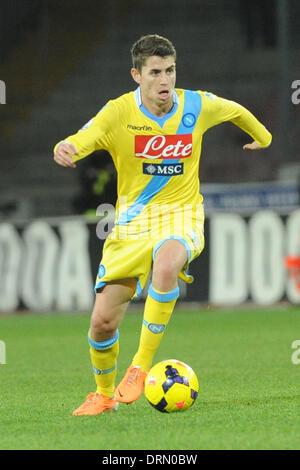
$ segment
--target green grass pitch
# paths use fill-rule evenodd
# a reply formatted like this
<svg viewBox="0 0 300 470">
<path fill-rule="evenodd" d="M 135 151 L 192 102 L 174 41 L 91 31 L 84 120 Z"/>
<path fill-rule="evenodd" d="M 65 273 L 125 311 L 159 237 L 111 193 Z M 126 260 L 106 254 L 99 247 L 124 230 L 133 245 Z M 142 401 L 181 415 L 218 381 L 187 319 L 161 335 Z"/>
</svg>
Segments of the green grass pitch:
<svg viewBox="0 0 300 470">
<path fill-rule="evenodd" d="M 169 414 L 161 413 L 151 407 L 143 396 L 132 405 L 121 404 L 117 413 L 88 417 L 72 416 L 72 412 L 95 387 L 89 359 L 87 337 L 89 314 L 25 314 L 0 317 L 0 338 L 6 344 L 6 364 L 0 365 L 0 449 L 49 449 L 142 450 L 263 449 L 300 449 L 300 366 L 292 363 L 292 342 L 300 338 L 300 310 L 294 307 L 272 309 L 204 310 L 194 311 L 175 310 L 154 362 L 174 357 L 187 363 L 196 371 L 200 384 L 200 391 L 194 406 L 185 412 Z M 122 377 L 136 349 L 142 318 L 142 312 L 128 312 L 120 328 L 120 355 L 118 363 L 118 380 Z"/>
</svg>

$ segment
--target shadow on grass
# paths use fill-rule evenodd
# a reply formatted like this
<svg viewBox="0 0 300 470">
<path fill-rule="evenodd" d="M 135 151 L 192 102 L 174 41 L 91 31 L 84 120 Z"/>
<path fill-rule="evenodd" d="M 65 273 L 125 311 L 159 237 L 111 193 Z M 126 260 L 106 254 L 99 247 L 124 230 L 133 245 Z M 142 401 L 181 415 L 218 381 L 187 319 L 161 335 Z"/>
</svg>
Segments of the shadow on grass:
<svg viewBox="0 0 300 470">
<path fill-rule="evenodd" d="M 199 400 L 198 406 L 214 406 L 218 405 L 227 406 L 239 405 L 248 406 L 268 404 L 276 403 L 282 401 L 288 401 L 292 402 L 300 399 L 300 394 L 295 394 L 293 395 L 288 395 L 272 396 L 260 398 L 252 398 L 238 399 L 234 398 L 230 400 L 222 400 L 224 399 L 216 400 L 206 400 L 208 401 Z"/>
</svg>

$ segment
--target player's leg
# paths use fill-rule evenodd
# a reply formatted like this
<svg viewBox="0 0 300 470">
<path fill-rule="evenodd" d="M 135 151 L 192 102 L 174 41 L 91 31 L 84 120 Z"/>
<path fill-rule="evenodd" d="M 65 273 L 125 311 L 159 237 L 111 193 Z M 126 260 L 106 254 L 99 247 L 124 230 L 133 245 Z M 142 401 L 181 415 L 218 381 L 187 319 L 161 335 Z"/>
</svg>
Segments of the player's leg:
<svg viewBox="0 0 300 470">
<path fill-rule="evenodd" d="M 135 292 L 136 286 L 136 279 L 127 279 L 125 280 L 111 282 L 104 286 L 101 292 L 97 293 L 94 308 L 92 313 L 88 338 L 90 346 L 90 355 L 97 388 L 95 393 L 90 394 L 84 404 L 72 413 L 77 415 L 98 414 L 104 411 L 116 409 L 117 401 L 113 398 L 114 392 L 117 360 L 119 349 L 119 339 L 118 327 L 125 313 L 129 303 Z"/>
<path fill-rule="evenodd" d="M 188 255 L 186 248 L 180 241 L 171 239 L 166 241 L 158 250 L 155 257 L 153 265 L 152 283 L 150 284 L 144 310 L 144 316 L 139 347 L 137 352 L 133 360 L 133 364 L 141 366 L 142 370 L 147 371 L 151 366 L 154 354 L 158 347 L 162 339 L 164 332 L 172 314 L 179 294 L 178 281 L 178 275 L 186 263 Z"/>
<path fill-rule="evenodd" d="M 143 322 L 138 350 L 125 376 L 116 389 L 116 396 L 119 401 L 130 403 L 138 399 L 142 392 L 144 387 L 144 381 L 152 363 L 153 357 L 162 339 L 166 327 L 174 309 L 179 294 L 178 281 L 178 275 L 187 261 L 188 255 L 185 245 L 176 239 L 165 240 L 156 253 L 153 265 L 152 283 L 149 288 L 148 295 L 145 304 Z"/>
</svg>

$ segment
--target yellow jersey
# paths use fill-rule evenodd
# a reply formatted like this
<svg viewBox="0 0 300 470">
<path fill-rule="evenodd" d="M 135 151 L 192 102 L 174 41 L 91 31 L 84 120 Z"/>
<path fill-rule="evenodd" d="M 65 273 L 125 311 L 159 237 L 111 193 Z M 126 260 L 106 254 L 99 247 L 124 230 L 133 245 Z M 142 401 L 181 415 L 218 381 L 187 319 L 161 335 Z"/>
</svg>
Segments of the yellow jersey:
<svg viewBox="0 0 300 470">
<path fill-rule="evenodd" d="M 118 192 L 116 225 L 126 225 L 147 213 L 152 205 L 162 205 L 166 207 L 174 204 L 195 206 L 202 203 L 204 197 L 200 194 L 199 165 L 203 135 L 208 129 L 225 121 L 231 121 L 252 137 L 262 147 L 268 147 L 272 139 L 270 132 L 245 108 L 237 103 L 204 91 L 195 91 L 176 88 L 173 92 L 173 107 L 165 116 L 159 117 L 152 115 L 142 104 L 140 88 L 109 101 L 94 117 L 75 134 L 68 137 L 61 142 L 69 142 L 76 147 L 79 155 L 71 155 L 74 161 L 80 160 L 97 150 L 104 149 L 110 153 L 118 175 L 117 192 Z M 55 146 L 54 152 L 60 143 Z"/>
</svg>

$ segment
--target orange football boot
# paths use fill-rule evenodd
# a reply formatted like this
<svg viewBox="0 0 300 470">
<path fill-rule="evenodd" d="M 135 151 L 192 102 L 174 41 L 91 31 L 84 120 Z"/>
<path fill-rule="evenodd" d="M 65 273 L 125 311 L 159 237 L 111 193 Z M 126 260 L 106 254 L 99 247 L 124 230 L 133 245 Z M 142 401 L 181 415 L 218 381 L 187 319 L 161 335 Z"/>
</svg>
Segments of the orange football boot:
<svg viewBox="0 0 300 470">
<path fill-rule="evenodd" d="M 140 367 L 132 365 L 128 369 L 125 375 L 115 390 L 115 398 L 120 402 L 129 404 L 137 400 L 141 395 L 144 389 L 144 385 L 146 377 L 148 372 L 143 372 Z"/>
<path fill-rule="evenodd" d="M 86 400 L 80 407 L 73 411 L 72 415 L 95 415 L 100 414 L 104 412 L 112 412 L 118 410 L 118 402 L 114 398 L 110 398 L 105 396 L 98 393 L 90 393 L 86 398 Z"/>
</svg>

